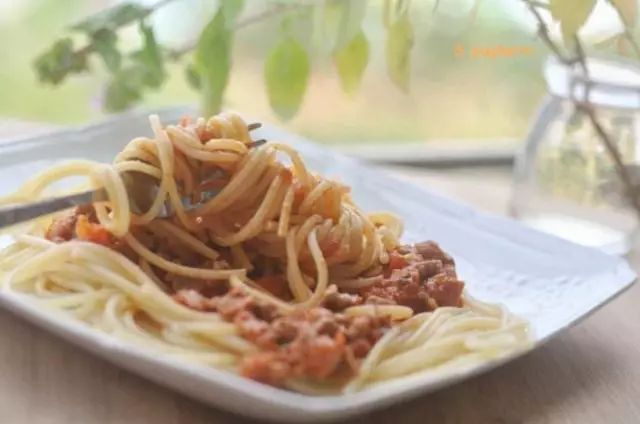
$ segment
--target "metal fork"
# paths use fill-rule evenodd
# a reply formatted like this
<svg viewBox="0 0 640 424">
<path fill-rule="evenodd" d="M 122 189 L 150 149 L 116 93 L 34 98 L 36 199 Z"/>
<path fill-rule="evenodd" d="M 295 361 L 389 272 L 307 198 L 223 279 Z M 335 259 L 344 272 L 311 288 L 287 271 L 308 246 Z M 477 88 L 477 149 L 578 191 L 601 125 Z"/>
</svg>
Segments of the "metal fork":
<svg viewBox="0 0 640 424">
<path fill-rule="evenodd" d="M 106 200 L 107 196 L 106 190 L 101 188 L 29 203 L 0 207 L 0 228 L 6 227 L 56 212 L 78 206 Z M 131 210 L 135 213 L 144 213 L 148 208 L 153 195 L 149 196 L 151 187 L 148 185 L 142 189 L 148 191 L 144 193 L 131 181 L 140 181 L 142 173 L 134 178 L 127 178 L 125 172 L 125 183 L 129 197 Z M 187 210 L 195 208 L 199 205 L 191 202 L 189 198 L 183 198 L 182 202 Z M 171 208 L 166 204 L 159 217 L 168 217 L 171 213 Z M 262 139 L 251 142 L 249 147 L 258 147 L 267 141 Z M 213 197 L 217 192 L 207 192 L 203 198 L 207 199 Z"/>
<path fill-rule="evenodd" d="M 44 200 L 31 203 L 16 205 L 12 205 L 0 208 L 0 228 L 5 227 L 73 207 L 107 199 L 105 189 L 98 189 Z"/>
</svg>

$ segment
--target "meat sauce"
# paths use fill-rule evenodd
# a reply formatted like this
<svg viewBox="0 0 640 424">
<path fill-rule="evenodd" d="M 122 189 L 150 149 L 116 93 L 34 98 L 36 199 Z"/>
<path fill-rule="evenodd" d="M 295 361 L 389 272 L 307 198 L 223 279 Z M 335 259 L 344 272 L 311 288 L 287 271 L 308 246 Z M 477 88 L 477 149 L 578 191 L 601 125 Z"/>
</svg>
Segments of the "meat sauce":
<svg viewBox="0 0 640 424">
<path fill-rule="evenodd" d="M 91 242 L 107 246 L 112 246 L 116 244 L 116 239 L 103 227 L 98 222 L 94 208 L 90 205 L 79 206 L 70 214 L 56 219 L 52 222 L 45 233 L 45 237 L 49 240 L 59 243 L 75 239 Z"/>
<path fill-rule="evenodd" d="M 440 306 L 449 306 L 458 307 L 462 306 L 461 296 L 465 284 L 458 280 L 453 259 L 447 254 L 434 242 L 429 241 L 409 246 L 402 246 L 391 253 L 389 262 L 384 272 L 385 278 L 380 282 L 361 289 L 356 293 L 363 298 L 364 303 L 386 303 L 402 305 L 409 307 L 416 313 L 430 311 Z"/>
<path fill-rule="evenodd" d="M 177 301 L 197 310 L 216 311 L 226 320 L 234 323 L 243 337 L 258 346 L 258 351 L 244 356 L 240 365 L 241 374 L 252 379 L 276 386 L 282 385 L 285 380 L 294 377 L 320 379 L 346 377 L 352 375 L 357 370 L 358 362 L 362 359 L 390 325 L 389 318 L 364 316 L 351 317 L 340 313 L 335 313 L 323 307 L 319 307 L 298 311 L 288 315 L 279 314 L 273 306 L 254 301 L 240 289 L 232 289 L 220 297 L 207 298 L 193 290 L 182 290 L 173 295 Z"/>
<path fill-rule="evenodd" d="M 348 307 L 363 304 L 396 304 L 410 307 L 416 313 L 430 311 L 442 306 L 460 307 L 464 284 L 457 278 L 454 261 L 435 243 L 430 241 L 413 245 L 400 246 L 390 253 L 389 261 L 383 268 L 383 277 L 379 282 L 352 292 L 338 291 L 335 285 L 330 286 L 320 306 L 286 315 L 278 312 L 275 307 L 254 299 L 238 288 L 229 289 L 226 283 L 186 285 L 171 284 L 173 275 L 164 276 L 176 301 L 196 310 L 217 312 L 226 320 L 236 325 L 242 337 L 256 345 L 257 351 L 243 356 L 239 369 L 245 377 L 280 387 L 289 378 L 332 379 L 343 379 L 353 375 L 357 370 L 360 362 L 392 324 L 387 316 L 350 316 L 343 313 Z M 79 207 L 72 214 L 55 220 L 47 230 L 46 237 L 55 242 L 79 239 L 110 246 L 125 253 L 125 247 L 98 224 L 93 207 Z M 255 279 L 256 283 L 274 295 L 284 300 L 292 299 L 283 276 L 271 275 Z"/>
<path fill-rule="evenodd" d="M 256 345 L 259 351 L 244 356 L 239 366 L 243 376 L 279 387 L 289 378 L 332 379 L 346 378 L 357 371 L 360 362 L 368 353 L 377 341 L 391 325 L 389 317 L 373 316 L 348 316 L 342 313 L 348 307 L 363 304 L 396 304 L 410 307 L 416 313 L 434 310 L 440 306 L 462 307 L 461 295 L 464 285 L 456 276 L 454 261 L 433 242 L 425 242 L 410 246 L 403 246 L 392 252 L 381 282 L 351 293 L 339 292 L 334 284 L 327 292 L 321 306 L 287 315 L 279 314 L 274 307 L 258 302 L 238 289 L 233 289 L 221 296 L 208 298 L 193 290 L 176 292 L 174 299 L 194 309 L 216 311 L 225 319 L 236 324 L 242 336 Z M 258 283 L 272 293 L 276 293 L 277 277 L 270 277 Z"/>
</svg>

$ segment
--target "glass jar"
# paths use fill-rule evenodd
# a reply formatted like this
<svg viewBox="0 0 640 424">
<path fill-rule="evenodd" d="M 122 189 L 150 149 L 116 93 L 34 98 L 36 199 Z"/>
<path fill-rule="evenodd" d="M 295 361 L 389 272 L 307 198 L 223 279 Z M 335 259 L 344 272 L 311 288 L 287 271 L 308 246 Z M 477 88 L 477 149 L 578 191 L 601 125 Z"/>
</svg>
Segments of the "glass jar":
<svg viewBox="0 0 640 424">
<path fill-rule="evenodd" d="M 579 65 L 567 66 L 550 57 L 546 62 L 544 72 L 549 92 L 531 129 L 522 151 L 517 155 L 514 173 L 514 182 L 510 208 L 513 216 L 538 229 L 587 246 L 596 247 L 612 254 L 625 254 L 634 243 L 638 228 L 638 213 L 632 206 L 612 159 L 587 115 L 575 106 L 574 100 L 580 102 L 588 101 L 595 110 L 598 120 L 622 156 L 624 165 L 634 184 L 640 187 L 640 123 L 638 113 L 640 109 L 640 69 L 628 63 L 591 58 L 587 61 L 588 80 Z"/>
</svg>

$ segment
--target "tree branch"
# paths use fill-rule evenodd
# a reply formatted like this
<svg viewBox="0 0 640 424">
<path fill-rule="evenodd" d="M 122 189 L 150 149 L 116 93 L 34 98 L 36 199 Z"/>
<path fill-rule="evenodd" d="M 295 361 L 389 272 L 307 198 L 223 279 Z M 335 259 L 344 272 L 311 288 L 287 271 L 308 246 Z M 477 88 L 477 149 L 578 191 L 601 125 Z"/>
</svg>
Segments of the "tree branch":
<svg viewBox="0 0 640 424">
<path fill-rule="evenodd" d="M 557 59 L 562 63 L 569 66 L 574 64 L 577 62 L 577 58 L 566 55 L 558 45 L 552 40 L 547 26 L 542 16 L 538 10 L 538 2 L 531 0 L 523 0 L 526 4 L 532 14 L 536 19 L 538 26 L 538 34 L 542 40 L 552 52 Z"/>
<path fill-rule="evenodd" d="M 308 4 L 279 4 L 240 21 L 235 25 L 234 30 L 238 30 L 259 22 L 266 20 L 286 11 L 294 10 L 307 5 Z M 179 60 L 182 56 L 195 49 L 198 40 L 195 40 L 185 46 L 169 51 L 168 54 L 169 59 L 174 60 Z"/>
<path fill-rule="evenodd" d="M 541 2 L 543 1 L 530 0 L 529 3 L 538 8 L 549 9 L 549 4 L 547 3 Z"/>
<path fill-rule="evenodd" d="M 147 8 L 143 19 L 154 13 L 154 12 L 172 2 L 176 0 L 160 0 L 155 3 Z M 86 56 L 93 52 L 94 46 L 90 43 L 85 45 L 76 51 L 75 54 L 81 56 Z"/>
</svg>

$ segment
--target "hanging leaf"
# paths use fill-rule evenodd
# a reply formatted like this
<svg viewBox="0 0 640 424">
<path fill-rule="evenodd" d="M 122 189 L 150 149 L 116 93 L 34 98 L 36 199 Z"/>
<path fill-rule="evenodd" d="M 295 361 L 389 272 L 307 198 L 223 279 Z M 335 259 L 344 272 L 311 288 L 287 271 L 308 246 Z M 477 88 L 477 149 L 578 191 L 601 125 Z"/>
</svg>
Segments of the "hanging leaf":
<svg viewBox="0 0 640 424">
<path fill-rule="evenodd" d="M 117 77 L 112 80 L 108 85 L 105 93 L 104 104 L 105 110 L 109 112 L 117 112 L 125 110 L 141 99 L 141 93 L 139 88 L 127 82 L 127 78 Z"/>
<path fill-rule="evenodd" d="M 413 28 L 407 12 L 393 22 L 388 30 L 386 46 L 386 56 L 388 73 L 392 81 L 401 89 L 406 92 L 409 92 L 411 59 L 410 56 L 414 41 Z"/>
<path fill-rule="evenodd" d="M 612 4 L 617 10 L 626 26 L 631 28 L 635 27 L 637 20 L 637 0 L 610 0 Z"/>
<path fill-rule="evenodd" d="M 129 66 L 124 67 L 113 76 L 106 89 L 104 101 L 104 108 L 110 112 L 118 112 L 127 109 L 142 98 L 142 94 L 145 86 L 145 81 L 147 77 L 147 73 L 146 69 L 138 64 L 134 64 Z"/>
<path fill-rule="evenodd" d="M 164 67 L 164 61 L 160 47 L 157 43 L 154 32 L 152 27 L 147 25 L 141 21 L 139 29 L 142 37 L 143 45 L 141 49 L 133 54 L 132 57 L 138 65 L 144 68 L 144 76 L 143 81 L 146 86 L 156 88 L 162 85 L 166 77 L 166 73 Z"/>
<path fill-rule="evenodd" d="M 369 44 L 363 32 L 359 31 L 356 35 L 343 49 L 336 53 L 334 59 L 340 79 L 341 85 L 344 91 L 349 94 L 353 94 L 358 88 L 369 58 Z"/>
<path fill-rule="evenodd" d="M 34 63 L 34 67 L 40 81 L 45 83 L 58 84 L 64 80 L 70 73 L 79 73 L 88 69 L 87 59 L 84 53 L 74 51 L 73 41 L 67 37 L 58 41 L 47 51 L 37 57 Z"/>
<path fill-rule="evenodd" d="M 139 27 L 143 43 L 141 48 L 129 55 L 126 65 L 120 68 L 113 76 L 106 89 L 104 100 L 104 106 L 107 111 L 114 112 L 125 110 L 142 99 L 144 92 L 150 88 L 159 88 L 166 78 L 163 57 L 154 35 L 153 29 L 141 21 Z"/>
<path fill-rule="evenodd" d="M 221 7 L 204 29 L 197 44 L 194 59 L 194 68 L 198 75 L 201 87 L 201 94 L 203 98 L 203 112 L 207 117 L 220 111 L 224 92 L 228 82 L 231 65 L 231 57 L 230 53 L 232 34 L 226 26 L 225 16 Z"/>
<path fill-rule="evenodd" d="M 224 15 L 227 26 L 229 28 L 234 25 L 244 6 L 244 0 L 222 0 L 220 4 Z"/>
<path fill-rule="evenodd" d="M 330 0 L 323 2 L 318 2 L 314 9 L 314 35 L 315 45 L 325 52 L 330 53 L 342 49 L 358 32 L 367 10 L 367 0 Z"/>
<path fill-rule="evenodd" d="M 334 47 L 334 51 L 341 49 L 357 35 L 360 29 L 367 10 L 367 0 L 350 0 L 346 1 L 341 1 L 346 9 L 342 16 L 338 34 Z"/>
<path fill-rule="evenodd" d="M 560 22 L 563 38 L 567 44 L 571 43 L 580 28 L 585 24 L 595 6 L 597 0 L 550 0 L 549 7 L 553 18 Z"/>
<path fill-rule="evenodd" d="M 120 68 L 121 60 L 121 55 L 116 46 L 117 40 L 117 36 L 114 31 L 107 29 L 102 29 L 92 34 L 91 43 L 93 49 L 102 59 L 105 65 L 110 72 L 115 73 Z"/>
<path fill-rule="evenodd" d="M 114 30 L 118 28 L 142 19 L 150 13 L 150 9 L 141 6 L 133 3 L 122 3 L 95 14 L 84 20 L 79 22 L 70 28 L 90 34 L 95 33 L 103 29 Z"/>
<path fill-rule="evenodd" d="M 265 63 L 264 73 L 268 97 L 272 108 L 282 119 L 287 120 L 293 117 L 299 108 L 306 90 L 310 67 L 307 53 L 301 44 L 291 36 L 287 36 L 271 51 Z"/>
<path fill-rule="evenodd" d="M 200 90 L 201 88 L 201 84 L 200 77 L 193 64 L 188 64 L 185 69 L 185 76 L 190 86 L 195 90 Z"/>
</svg>

